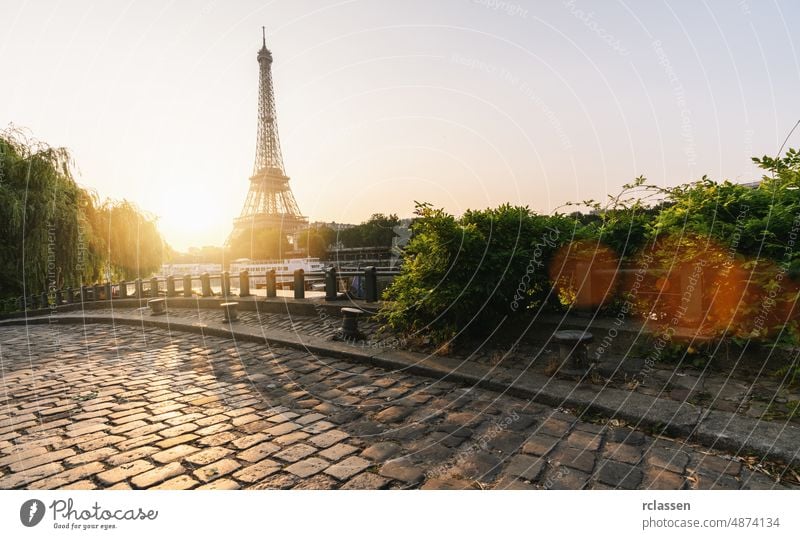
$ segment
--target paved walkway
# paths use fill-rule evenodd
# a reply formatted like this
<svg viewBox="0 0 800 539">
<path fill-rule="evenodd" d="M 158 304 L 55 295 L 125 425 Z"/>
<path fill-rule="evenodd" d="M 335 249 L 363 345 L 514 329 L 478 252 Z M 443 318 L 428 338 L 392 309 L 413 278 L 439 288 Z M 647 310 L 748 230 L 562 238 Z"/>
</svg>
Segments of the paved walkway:
<svg viewBox="0 0 800 539">
<path fill-rule="evenodd" d="M 0 488 L 219 488 L 498 488 L 502 489 L 601 488 L 782 488 L 769 476 L 748 466 L 759 461 L 712 454 L 700 447 L 619 426 L 587 423 L 568 413 L 493 392 L 397 372 L 392 372 L 300 351 L 168 331 L 163 329 L 89 324 L 84 326 L 14 326 L 0 328 L 0 366 L 3 374 L 0 401 Z"/>
</svg>

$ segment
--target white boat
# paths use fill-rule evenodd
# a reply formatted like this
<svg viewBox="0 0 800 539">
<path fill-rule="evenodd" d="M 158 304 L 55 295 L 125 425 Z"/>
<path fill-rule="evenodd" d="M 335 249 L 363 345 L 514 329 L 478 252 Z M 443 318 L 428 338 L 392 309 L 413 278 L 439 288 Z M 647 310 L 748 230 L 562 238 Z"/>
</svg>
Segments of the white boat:
<svg viewBox="0 0 800 539">
<path fill-rule="evenodd" d="M 263 288 L 266 284 L 266 272 L 272 268 L 277 273 L 276 282 L 291 282 L 293 279 L 292 274 L 299 269 L 303 269 L 306 274 L 311 273 L 318 273 L 324 271 L 324 265 L 319 258 L 293 258 L 274 261 L 253 261 L 249 259 L 237 259 L 230 264 L 229 272 L 232 278 L 237 277 L 241 271 L 247 269 L 251 286 L 258 288 Z M 284 274 L 282 278 L 280 274 Z"/>
</svg>

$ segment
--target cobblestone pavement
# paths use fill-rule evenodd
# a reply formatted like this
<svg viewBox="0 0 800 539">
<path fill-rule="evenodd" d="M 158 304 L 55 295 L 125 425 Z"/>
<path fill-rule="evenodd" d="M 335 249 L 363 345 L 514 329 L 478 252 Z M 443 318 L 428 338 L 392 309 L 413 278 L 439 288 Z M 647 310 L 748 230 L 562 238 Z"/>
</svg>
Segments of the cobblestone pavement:
<svg viewBox="0 0 800 539">
<path fill-rule="evenodd" d="M 800 425 L 800 390 L 787 384 L 786 378 L 733 370 L 720 372 L 683 365 L 677 370 L 670 364 L 649 368 L 645 382 L 631 387 L 628 374 L 642 371 L 644 358 L 628 357 L 622 363 L 619 358 L 601 367 L 599 377 L 593 380 L 599 386 L 631 390 L 648 395 L 671 399 L 678 402 L 689 402 L 703 407 L 740 414 L 769 421 L 785 421 Z M 487 346 L 480 350 L 471 350 L 466 354 L 451 353 L 452 356 L 489 366 L 499 366 L 514 369 L 515 365 L 524 365 L 530 371 L 549 375 L 549 364 L 558 363 L 558 354 L 555 346 L 543 351 L 539 345 L 521 342 L 512 353 Z M 289 315 L 285 313 L 273 313 L 246 311 L 240 312 L 239 323 L 252 326 L 258 326 L 322 338 L 332 338 L 337 332 L 341 323 L 338 318 L 329 316 L 321 310 L 318 316 Z M 169 307 L 170 316 L 197 322 L 222 323 L 222 311 L 218 310 Z M 360 322 L 360 328 L 371 343 L 394 348 L 403 341 L 388 333 L 379 332 L 380 323 L 366 319 Z M 89 311 L 94 314 L 121 314 L 132 315 L 143 312 L 149 316 L 149 308 L 98 309 Z M 539 360 L 530 366 L 529 359 L 538 356 Z"/>
<path fill-rule="evenodd" d="M 638 488 L 783 488 L 767 475 L 742 464 L 741 459 L 716 454 L 682 441 L 654 438 L 640 431 L 577 420 L 574 415 L 505 395 L 291 350 L 156 329 L 88 325 L 82 326 L 20 326 L 0 328 L 2 383 L 0 415 L 0 488 L 128 489 L 133 488 L 187 489 L 286 488 L 326 489 L 427 488 L 573 489 Z"/>
</svg>

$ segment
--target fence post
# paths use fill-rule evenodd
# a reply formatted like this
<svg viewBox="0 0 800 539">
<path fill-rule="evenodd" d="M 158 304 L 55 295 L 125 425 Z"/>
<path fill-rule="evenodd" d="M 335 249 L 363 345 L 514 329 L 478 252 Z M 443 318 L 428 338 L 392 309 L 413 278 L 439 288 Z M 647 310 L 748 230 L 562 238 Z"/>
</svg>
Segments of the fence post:
<svg viewBox="0 0 800 539">
<path fill-rule="evenodd" d="M 173 274 L 166 277 L 166 297 L 175 297 L 175 283 Z"/>
<path fill-rule="evenodd" d="M 221 291 L 223 298 L 228 298 L 230 295 L 230 276 L 228 271 L 223 271 L 221 277 Z"/>
<path fill-rule="evenodd" d="M 137 278 L 136 280 L 135 278 L 135 294 L 136 298 L 141 299 L 144 297 L 143 288 L 143 284 L 141 278 Z"/>
<path fill-rule="evenodd" d="M 266 297 L 271 298 L 277 296 L 276 287 L 276 273 L 275 269 L 268 269 L 266 273 Z"/>
<path fill-rule="evenodd" d="M 192 278 L 190 274 L 185 274 L 183 278 L 183 296 L 187 298 L 191 298 L 193 294 L 192 293 Z"/>
<path fill-rule="evenodd" d="M 82 285 L 81 288 L 81 303 L 85 303 L 89 301 L 89 289 L 90 289 L 89 285 Z"/>
<path fill-rule="evenodd" d="M 210 282 L 210 278 L 209 273 L 205 272 L 200 276 L 201 282 L 201 292 L 203 297 L 209 297 L 213 295 L 213 293 Z"/>
<path fill-rule="evenodd" d="M 113 294 L 112 285 L 110 282 L 106 282 L 104 287 L 105 289 L 105 299 L 109 301 L 113 300 Z"/>
<path fill-rule="evenodd" d="M 159 294 L 158 287 L 158 281 L 157 277 L 152 277 L 150 281 L 150 296 L 153 298 L 157 298 Z"/>
<path fill-rule="evenodd" d="M 96 282 L 93 288 L 93 296 L 92 300 L 96 302 L 100 300 L 101 292 L 103 286 Z"/>
<path fill-rule="evenodd" d="M 251 296 L 249 288 L 249 275 L 248 270 L 245 269 L 239 272 L 239 297 L 246 297 Z"/>
<path fill-rule="evenodd" d="M 45 308 L 49 306 L 49 297 L 48 292 L 42 292 L 40 296 L 41 300 L 41 308 Z"/>
<path fill-rule="evenodd" d="M 118 284 L 119 290 L 119 295 L 120 299 L 128 299 L 127 284 L 125 280 L 121 280 Z"/>
<path fill-rule="evenodd" d="M 304 299 L 305 295 L 305 285 L 304 270 L 301 268 L 294 271 L 294 299 Z"/>
<path fill-rule="evenodd" d="M 325 289 L 326 295 L 325 297 L 326 301 L 336 300 L 338 296 L 337 277 L 337 271 L 335 267 L 331 266 L 326 269 L 325 274 Z"/>
<path fill-rule="evenodd" d="M 29 301 L 31 311 L 32 310 L 34 310 L 38 308 L 38 301 L 36 296 L 32 294 Z"/>
<path fill-rule="evenodd" d="M 377 274 L 375 266 L 368 266 L 364 268 L 365 285 L 364 283 L 365 299 L 368 302 L 377 302 L 378 298 L 377 287 Z"/>
<path fill-rule="evenodd" d="M 67 291 L 66 301 L 71 304 L 75 302 L 74 291 L 73 287 L 69 287 L 65 290 Z"/>
<path fill-rule="evenodd" d="M 18 310 L 21 311 L 25 311 L 25 299 L 23 296 L 19 296 L 17 302 L 18 300 Z"/>
<path fill-rule="evenodd" d="M 55 293 L 55 301 L 57 306 L 59 306 L 63 304 L 63 291 L 62 289 L 58 289 Z"/>
</svg>

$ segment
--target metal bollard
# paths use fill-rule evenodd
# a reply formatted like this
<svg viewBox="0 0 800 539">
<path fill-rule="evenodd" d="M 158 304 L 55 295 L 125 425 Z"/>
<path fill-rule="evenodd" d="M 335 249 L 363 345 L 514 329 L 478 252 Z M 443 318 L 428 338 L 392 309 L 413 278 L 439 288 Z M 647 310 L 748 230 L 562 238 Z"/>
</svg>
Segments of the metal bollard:
<svg viewBox="0 0 800 539">
<path fill-rule="evenodd" d="M 93 295 L 92 300 L 96 302 L 100 301 L 102 293 L 103 287 L 98 283 L 96 283 L 93 288 Z"/>
<path fill-rule="evenodd" d="M 276 289 L 276 273 L 274 269 L 269 269 L 266 273 L 266 297 L 271 298 L 276 297 L 277 294 Z"/>
<path fill-rule="evenodd" d="M 175 290 L 175 283 L 174 276 L 170 275 L 166 277 L 166 284 L 167 292 L 166 290 L 167 297 L 173 297 L 176 295 Z"/>
<path fill-rule="evenodd" d="M 67 292 L 66 301 L 70 304 L 75 302 L 75 299 L 74 290 L 71 286 L 66 289 Z"/>
<path fill-rule="evenodd" d="M 84 303 L 90 301 L 90 292 L 89 294 L 90 287 L 87 285 L 82 285 L 81 288 L 81 302 Z"/>
<path fill-rule="evenodd" d="M 201 285 L 201 293 L 203 297 L 209 297 L 213 296 L 213 292 L 211 286 L 209 273 L 204 273 L 200 275 Z"/>
<path fill-rule="evenodd" d="M 140 278 L 136 278 L 138 279 L 135 279 L 135 294 L 136 298 L 141 299 L 144 297 L 143 286 L 142 280 Z"/>
<path fill-rule="evenodd" d="M 294 271 L 294 299 L 305 299 L 305 287 L 304 270 L 301 268 Z"/>
<path fill-rule="evenodd" d="M 336 300 L 338 296 L 337 277 L 337 271 L 335 267 L 331 266 L 325 270 L 325 290 L 326 294 L 325 299 L 328 301 Z"/>
<path fill-rule="evenodd" d="M 224 271 L 221 276 L 221 293 L 224 299 L 230 297 L 230 276 L 228 272 Z"/>
<path fill-rule="evenodd" d="M 187 298 L 191 298 L 193 294 L 192 291 L 192 278 L 190 274 L 186 274 L 183 278 L 183 296 Z"/>
<path fill-rule="evenodd" d="M 364 282 L 365 300 L 368 302 L 377 302 L 378 298 L 377 287 L 377 274 L 375 266 L 369 266 L 364 268 L 364 272 L 365 284 Z"/>
<path fill-rule="evenodd" d="M 358 316 L 364 313 L 359 309 L 346 307 L 341 309 L 342 317 L 341 336 L 345 339 L 361 339 L 364 337 L 358 329 Z"/>
<path fill-rule="evenodd" d="M 246 269 L 239 272 L 239 297 L 246 297 L 250 296 L 249 278 L 249 274 Z"/>
<path fill-rule="evenodd" d="M 223 311 L 223 322 L 233 322 L 238 320 L 238 302 L 227 302 L 219 304 Z"/>
<path fill-rule="evenodd" d="M 150 297 L 154 298 L 158 298 L 159 297 L 159 293 L 158 278 L 154 277 L 150 279 Z"/>
<path fill-rule="evenodd" d="M 50 302 L 48 292 L 42 292 L 40 296 L 41 305 L 42 309 L 48 307 Z"/>
<path fill-rule="evenodd" d="M 109 301 L 113 299 L 113 294 L 112 285 L 110 282 L 106 282 L 104 286 L 105 290 L 105 299 Z"/>
<path fill-rule="evenodd" d="M 125 280 L 121 280 L 118 285 L 119 289 L 119 295 L 120 299 L 127 299 L 128 297 L 127 287 L 127 283 Z"/>
<path fill-rule="evenodd" d="M 25 311 L 26 309 L 26 304 L 25 299 L 23 296 L 19 296 L 21 297 L 18 297 L 18 310 L 21 311 Z"/>
<path fill-rule="evenodd" d="M 59 306 L 63 304 L 63 293 L 62 289 L 58 289 L 55 293 L 55 302 L 56 306 Z"/>
<path fill-rule="evenodd" d="M 32 294 L 30 297 L 29 301 L 30 309 L 34 310 L 38 308 L 38 300 L 36 296 Z"/>
</svg>

